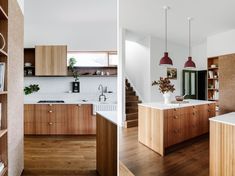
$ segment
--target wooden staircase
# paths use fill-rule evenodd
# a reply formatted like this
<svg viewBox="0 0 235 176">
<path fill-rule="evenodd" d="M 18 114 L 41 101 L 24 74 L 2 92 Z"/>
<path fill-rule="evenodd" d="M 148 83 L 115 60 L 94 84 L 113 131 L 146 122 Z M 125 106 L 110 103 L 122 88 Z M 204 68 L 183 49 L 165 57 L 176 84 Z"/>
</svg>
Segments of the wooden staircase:
<svg viewBox="0 0 235 176">
<path fill-rule="evenodd" d="M 141 103 L 138 96 L 137 97 L 136 93 L 131 85 L 128 81 L 127 78 L 125 82 L 126 86 L 126 116 L 125 127 L 127 128 L 134 127 L 138 126 L 138 103 Z"/>
</svg>

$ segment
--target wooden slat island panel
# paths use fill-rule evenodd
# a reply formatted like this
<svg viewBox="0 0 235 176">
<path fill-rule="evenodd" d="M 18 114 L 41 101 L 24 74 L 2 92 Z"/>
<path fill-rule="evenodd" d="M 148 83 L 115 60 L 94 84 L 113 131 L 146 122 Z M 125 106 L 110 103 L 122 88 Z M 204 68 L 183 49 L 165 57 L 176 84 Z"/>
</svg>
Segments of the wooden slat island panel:
<svg viewBox="0 0 235 176">
<path fill-rule="evenodd" d="M 235 122 L 234 125 L 217 121 L 211 120 L 210 123 L 210 176 L 234 176 L 235 174 Z M 235 119 L 235 113 L 233 113 L 233 119 Z"/>
</svg>

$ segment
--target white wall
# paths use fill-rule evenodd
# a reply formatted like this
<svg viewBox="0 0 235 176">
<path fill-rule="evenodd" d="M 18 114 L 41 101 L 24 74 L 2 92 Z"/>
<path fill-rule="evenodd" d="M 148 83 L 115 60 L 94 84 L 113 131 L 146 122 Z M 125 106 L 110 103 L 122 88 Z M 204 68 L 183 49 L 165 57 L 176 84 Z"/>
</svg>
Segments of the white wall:
<svg viewBox="0 0 235 176">
<path fill-rule="evenodd" d="M 235 53 L 235 29 L 229 31 L 221 33 L 211 36 L 210 35 L 207 39 L 207 56 L 210 57 L 223 55 Z"/>
<path fill-rule="evenodd" d="M 21 9 L 23 14 L 24 14 L 24 0 L 17 0 L 19 5 Z"/>
<path fill-rule="evenodd" d="M 86 51 L 100 51 L 117 50 L 117 35 L 116 22 L 105 23 L 99 22 L 95 22 L 89 23 L 84 22 L 84 24 L 80 23 L 76 23 L 72 25 L 69 23 L 64 22 L 63 24 L 59 24 L 53 23 L 53 25 L 48 24 L 40 25 L 36 23 L 30 24 L 25 25 L 25 48 L 30 48 L 36 45 L 50 45 L 63 44 L 68 45 L 68 50 L 73 51 L 73 50 Z"/>
<path fill-rule="evenodd" d="M 169 56 L 173 61 L 173 68 L 177 68 L 177 79 L 175 80 L 171 80 L 171 82 L 175 85 L 175 89 L 176 89 L 172 97 L 173 99 L 175 95 L 182 95 L 182 70 L 188 56 L 188 51 L 187 47 L 182 46 L 172 43 L 168 42 L 168 48 Z M 151 70 L 151 83 L 153 80 L 157 80 L 161 77 L 166 77 L 167 75 L 167 67 L 159 66 L 160 59 L 163 57 L 164 49 L 164 40 L 155 37 L 151 37 L 151 62 L 150 66 Z M 161 93 L 159 93 L 158 89 L 159 88 L 155 86 L 151 86 L 151 101 L 163 101 L 163 97 Z"/>
<path fill-rule="evenodd" d="M 197 68 L 197 70 L 207 70 L 207 43 L 206 41 L 201 44 L 197 45 L 193 47 L 192 48 L 192 56 Z"/>
<path fill-rule="evenodd" d="M 145 36 L 128 31 L 128 35 L 129 34 L 126 38 L 126 48 L 125 65 L 126 63 L 125 70 L 126 74 L 138 94 L 143 102 L 158 101 L 163 101 L 162 94 L 158 90 L 157 86 L 151 86 L 152 81 L 157 80 L 161 77 L 167 77 L 167 67 L 159 66 L 159 60 L 163 57 L 164 49 L 164 40 L 154 37 Z M 169 55 L 173 61 L 173 67 L 178 69 L 178 75 L 176 80 L 171 80 L 175 86 L 176 90 L 173 95 L 172 98 L 176 95 L 182 95 L 182 71 L 185 63 L 188 56 L 188 49 L 187 47 L 172 43 L 168 42 L 168 47 Z"/>
<path fill-rule="evenodd" d="M 142 101 L 146 102 L 150 101 L 151 97 L 150 96 L 150 88 L 151 84 L 150 75 L 150 38 L 148 37 L 141 37 L 141 39 L 137 37 L 137 39 L 135 42 L 133 36 L 135 34 L 132 34 L 132 37 L 126 37 L 126 44 L 125 42 L 126 48 L 126 52 L 125 59 L 126 57 L 125 65 L 125 69 L 126 75 L 129 80 Z"/>
</svg>

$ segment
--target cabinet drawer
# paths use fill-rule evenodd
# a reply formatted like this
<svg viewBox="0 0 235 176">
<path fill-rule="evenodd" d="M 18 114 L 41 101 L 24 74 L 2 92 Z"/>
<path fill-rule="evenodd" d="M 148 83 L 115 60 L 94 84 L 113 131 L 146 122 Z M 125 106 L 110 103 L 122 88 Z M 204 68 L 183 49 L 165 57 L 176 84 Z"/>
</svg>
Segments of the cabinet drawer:
<svg viewBox="0 0 235 176">
<path fill-rule="evenodd" d="M 36 134 L 42 135 L 55 134 L 56 134 L 56 123 L 51 122 L 49 123 L 37 123 L 36 126 Z"/>
<path fill-rule="evenodd" d="M 167 116 L 169 117 L 178 116 L 183 113 L 182 109 L 180 108 L 176 108 L 168 110 L 167 111 Z"/>
<path fill-rule="evenodd" d="M 35 119 L 36 123 L 41 123 L 56 122 L 56 117 L 55 113 L 56 109 L 55 110 L 55 105 L 45 104 L 41 105 L 36 105 L 35 110 Z"/>
</svg>

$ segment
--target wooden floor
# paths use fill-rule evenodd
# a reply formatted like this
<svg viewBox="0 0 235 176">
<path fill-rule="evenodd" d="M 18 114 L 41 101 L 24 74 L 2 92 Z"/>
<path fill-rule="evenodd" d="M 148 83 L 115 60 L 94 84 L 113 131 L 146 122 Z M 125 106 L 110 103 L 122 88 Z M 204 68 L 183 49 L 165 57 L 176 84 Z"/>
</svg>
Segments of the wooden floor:
<svg viewBox="0 0 235 176">
<path fill-rule="evenodd" d="M 185 147 L 179 150 L 170 153 L 166 156 L 162 157 L 148 148 L 138 142 L 138 130 L 136 126 L 135 128 L 123 129 L 125 128 L 120 129 L 119 144 L 119 155 L 120 159 L 123 163 L 134 175 L 139 176 L 201 176 L 209 176 L 209 141 L 207 137 L 200 140 L 196 142 L 192 143 Z"/>
<path fill-rule="evenodd" d="M 41 176 L 76 176 L 96 176 L 96 140 L 94 136 L 81 136 L 79 137 L 25 137 L 25 169 L 22 176 L 40 175 Z"/>
</svg>

